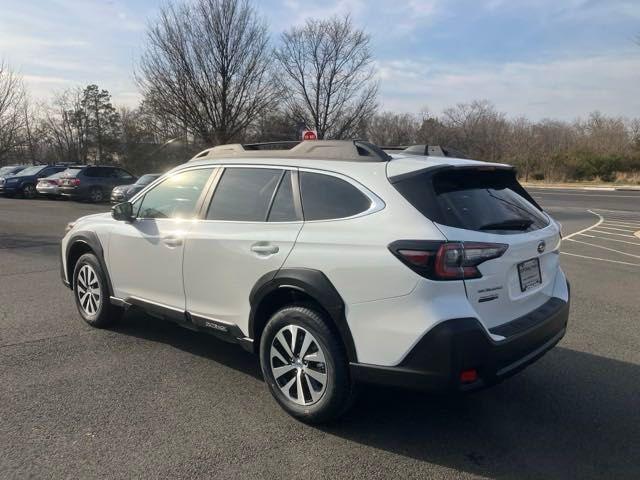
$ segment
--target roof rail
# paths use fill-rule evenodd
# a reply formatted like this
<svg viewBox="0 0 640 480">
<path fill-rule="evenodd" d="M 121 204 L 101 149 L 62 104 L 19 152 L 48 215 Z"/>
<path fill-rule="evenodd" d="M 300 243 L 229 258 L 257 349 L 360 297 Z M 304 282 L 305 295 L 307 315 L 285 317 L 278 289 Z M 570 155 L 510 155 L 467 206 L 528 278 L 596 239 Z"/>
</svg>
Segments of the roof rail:
<svg viewBox="0 0 640 480">
<path fill-rule="evenodd" d="M 190 161 L 205 158 L 246 157 L 268 157 L 303 158 L 326 160 L 354 161 L 371 162 L 389 161 L 391 157 L 374 144 L 359 140 L 312 140 L 297 142 L 276 142 L 245 144 L 230 144 L 216 146 L 205 150 L 193 157 Z M 277 145 L 295 145 L 291 148 L 285 149 L 276 149 Z"/>
<path fill-rule="evenodd" d="M 466 159 L 466 155 L 459 151 L 450 147 L 435 145 L 418 144 L 406 147 L 402 152 L 403 153 L 414 155 L 429 156 L 452 157 Z"/>
</svg>

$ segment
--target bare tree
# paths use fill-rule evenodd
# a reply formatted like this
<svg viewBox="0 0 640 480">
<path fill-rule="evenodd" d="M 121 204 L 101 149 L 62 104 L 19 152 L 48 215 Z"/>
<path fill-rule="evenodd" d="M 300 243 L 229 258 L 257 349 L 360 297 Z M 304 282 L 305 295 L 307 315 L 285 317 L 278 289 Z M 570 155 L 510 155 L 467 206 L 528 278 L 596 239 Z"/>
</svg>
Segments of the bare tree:
<svg viewBox="0 0 640 480">
<path fill-rule="evenodd" d="M 55 157 L 60 161 L 66 161 L 82 163 L 87 163 L 89 151 L 89 120 L 83 106 L 83 92 L 81 88 L 73 88 L 65 91 L 55 96 L 52 103 L 47 110 L 45 118 L 49 140 L 55 152 Z"/>
<path fill-rule="evenodd" d="M 461 103 L 444 111 L 441 121 L 450 131 L 452 146 L 476 158 L 489 161 L 496 161 L 502 157 L 506 136 L 508 132 L 508 126 L 504 113 L 498 112 L 492 104 L 485 100 L 477 100 L 469 103 Z"/>
<path fill-rule="evenodd" d="M 360 130 L 364 121 L 368 120 L 375 112 L 378 85 L 375 80 L 370 49 L 370 38 L 365 32 L 354 27 L 348 15 L 343 20 L 337 17 L 327 20 L 307 20 L 304 26 L 293 28 L 282 35 L 280 47 L 275 50 L 274 55 L 280 71 L 278 78 L 285 92 L 284 101 L 288 114 L 296 121 L 317 130 L 319 138 L 342 138 L 352 136 Z"/>
<path fill-rule="evenodd" d="M 410 114 L 400 114 L 392 112 L 383 112 L 380 114 L 376 115 L 370 120 L 367 131 L 367 138 L 374 143 L 381 145 L 408 145 L 416 142 L 417 133 L 420 125 L 416 117 Z"/>
<path fill-rule="evenodd" d="M 24 85 L 20 76 L 11 70 L 6 62 L 0 59 L 0 160 L 20 144 L 20 134 L 24 124 L 24 104 L 26 95 Z"/>
<path fill-rule="evenodd" d="M 183 5 L 170 4 L 162 9 L 158 23 L 149 29 L 147 37 L 147 48 L 141 59 L 136 78 L 149 106 L 162 115 L 170 117 L 207 143 L 225 143 L 240 136 L 255 119 L 273 105 L 277 94 L 270 76 L 270 56 L 266 23 L 261 19 L 246 0 L 195 0 L 195 2 Z"/>
</svg>

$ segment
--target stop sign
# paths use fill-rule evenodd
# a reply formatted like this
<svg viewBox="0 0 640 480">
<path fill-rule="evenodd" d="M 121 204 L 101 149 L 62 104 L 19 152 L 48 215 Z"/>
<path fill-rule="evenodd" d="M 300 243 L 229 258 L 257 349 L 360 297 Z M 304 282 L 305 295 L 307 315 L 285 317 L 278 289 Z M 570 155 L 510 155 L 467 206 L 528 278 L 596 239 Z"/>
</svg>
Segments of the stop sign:
<svg viewBox="0 0 640 480">
<path fill-rule="evenodd" d="M 304 130 L 302 133 L 302 139 L 305 140 L 317 140 L 317 131 L 315 130 Z"/>
</svg>

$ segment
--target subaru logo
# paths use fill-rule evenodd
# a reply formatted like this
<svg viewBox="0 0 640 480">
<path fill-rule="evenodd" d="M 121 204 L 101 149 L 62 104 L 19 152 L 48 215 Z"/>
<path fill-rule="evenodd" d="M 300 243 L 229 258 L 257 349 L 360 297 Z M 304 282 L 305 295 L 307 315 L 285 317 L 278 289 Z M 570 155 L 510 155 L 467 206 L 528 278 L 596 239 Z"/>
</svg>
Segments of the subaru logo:
<svg viewBox="0 0 640 480">
<path fill-rule="evenodd" d="M 542 241 L 538 244 L 537 249 L 538 253 L 543 253 L 546 247 L 546 245 L 545 241 Z"/>
</svg>

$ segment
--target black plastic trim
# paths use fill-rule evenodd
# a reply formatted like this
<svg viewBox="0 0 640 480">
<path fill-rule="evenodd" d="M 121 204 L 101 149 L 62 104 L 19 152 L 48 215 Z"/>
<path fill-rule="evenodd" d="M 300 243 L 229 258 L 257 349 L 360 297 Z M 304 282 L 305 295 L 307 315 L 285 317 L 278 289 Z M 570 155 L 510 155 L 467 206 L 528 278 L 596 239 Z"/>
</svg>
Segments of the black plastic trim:
<svg viewBox="0 0 640 480">
<path fill-rule="evenodd" d="M 438 391 L 464 391 L 473 390 L 497 383 L 520 371 L 537 360 L 558 343 L 566 332 L 569 310 L 569 303 L 557 298 L 553 303 L 553 311 L 544 306 L 529 314 L 538 317 L 536 322 L 501 341 L 494 341 L 476 318 L 462 318 L 447 320 L 435 326 L 422 337 L 399 365 L 390 367 L 351 363 L 351 371 L 354 378 L 358 381 Z M 478 380 L 470 384 L 460 383 L 459 374 L 466 369 L 476 369 L 479 376 Z M 540 315 L 535 314 L 540 309 Z"/>
<path fill-rule="evenodd" d="M 94 232 L 88 231 L 82 231 L 74 234 L 68 239 L 66 250 L 64 253 L 66 261 L 67 276 L 70 288 L 72 288 L 73 272 L 69 264 L 69 256 L 72 248 L 79 243 L 83 243 L 89 247 L 96 256 L 98 260 L 106 278 L 108 290 L 110 295 L 113 295 L 113 287 L 104 257 L 104 253 L 102 245 L 98 237 Z"/>
<path fill-rule="evenodd" d="M 257 335 L 256 328 L 256 314 L 263 301 L 267 301 L 270 294 L 282 288 L 296 289 L 308 295 L 318 302 L 330 316 L 338 330 L 346 349 L 349 361 L 353 362 L 357 361 L 357 356 L 354 341 L 346 319 L 344 302 L 340 295 L 331 282 L 324 273 L 318 270 L 305 268 L 289 268 L 269 272 L 261 277 L 255 284 L 250 293 L 249 300 L 251 307 L 249 322 L 249 337 L 255 339 Z"/>
</svg>

